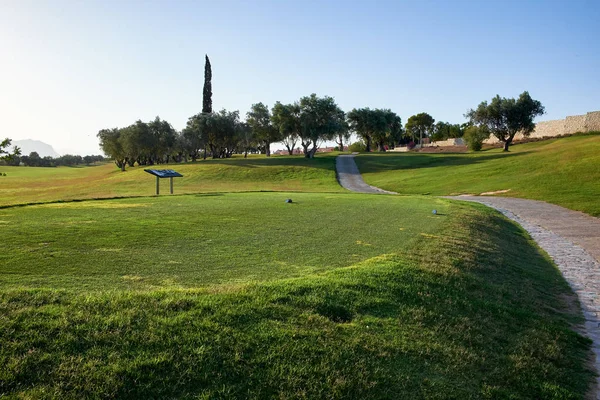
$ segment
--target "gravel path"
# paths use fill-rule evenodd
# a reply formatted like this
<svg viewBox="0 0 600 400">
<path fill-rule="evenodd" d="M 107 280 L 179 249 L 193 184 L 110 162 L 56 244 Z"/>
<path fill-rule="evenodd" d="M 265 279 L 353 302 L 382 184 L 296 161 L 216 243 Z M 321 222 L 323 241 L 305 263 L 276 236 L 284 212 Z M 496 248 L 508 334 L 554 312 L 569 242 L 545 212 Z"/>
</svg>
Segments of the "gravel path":
<svg viewBox="0 0 600 400">
<path fill-rule="evenodd" d="M 495 209 L 522 226 L 540 246 L 550 255 L 569 284 L 577 295 L 585 318 L 585 333 L 593 342 L 593 348 L 596 358 L 594 362 L 596 371 L 600 374 L 600 219 L 575 211 L 540 201 L 512 198 L 476 196 L 445 196 L 450 199 L 477 202 Z M 396 194 L 366 184 L 362 178 L 352 155 L 344 155 L 336 157 L 336 167 L 340 184 L 348 190 L 365 193 L 379 193 Z M 600 375 L 598 375 L 594 398 L 600 400 Z"/>
<path fill-rule="evenodd" d="M 389 194 L 397 194 L 394 192 L 386 191 L 366 184 L 363 179 L 354 160 L 354 155 L 341 155 L 336 158 L 336 169 L 338 181 L 341 186 L 351 191 L 362 193 Z"/>
<path fill-rule="evenodd" d="M 520 224 L 543 249 L 550 255 L 578 297 L 585 319 L 585 331 L 589 338 L 593 340 L 593 348 L 596 358 L 595 363 L 596 371 L 600 373 L 600 219 L 579 212 L 566 209 L 562 207 L 539 201 L 513 198 L 470 196 L 456 196 L 447 198 L 481 203 L 498 210 L 506 216 Z M 596 388 L 596 399 L 600 399 L 600 377 L 598 377 Z"/>
</svg>

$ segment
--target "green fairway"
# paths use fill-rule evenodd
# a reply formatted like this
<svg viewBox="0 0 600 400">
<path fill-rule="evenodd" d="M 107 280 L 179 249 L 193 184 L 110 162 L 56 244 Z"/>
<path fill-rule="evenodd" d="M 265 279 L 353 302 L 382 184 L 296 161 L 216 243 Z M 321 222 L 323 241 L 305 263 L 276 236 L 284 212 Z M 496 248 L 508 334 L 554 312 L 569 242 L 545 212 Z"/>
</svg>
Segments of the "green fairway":
<svg viewBox="0 0 600 400">
<path fill-rule="evenodd" d="M 591 342 L 572 330 L 581 320 L 571 291 L 548 257 L 536 248 L 525 232 L 497 213 L 484 207 L 421 196 L 414 197 L 323 193 L 234 193 L 76 202 L 0 209 L 3 249 L 0 260 L 0 395 L 28 398 L 338 398 L 583 398 L 593 377 L 586 364 Z"/>
<path fill-rule="evenodd" d="M 512 146 L 510 153 L 503 153 L 499 148 L 471 154 L 439 154 L 417 153 L 391 154 L 367 154 L 356 157 L 356 162 L 366 182 L 372 185 L 403 194 L 417 194 L 440 195 L 473 194 L 509 190 L 499 195 L 541 200 L 584 212 L 594 216 L 600 216 L 600 134 L 588 134 Z"/>
<path fill-rule="evenodd" d="M 312 160 L 301 157 L 277 157 L 251 156 L 247 159 L 240 158 L 220 160 L 203 160 L 191 163 L 160 165 L 129 168 L 124 173 L 117 169 L 113 163 L 87 167 L 62 167 L 54 168 L 32 167 L 14 167 L 0 166 L 0 172 L 7 173 L 6 177 L 0 177 L 0 206 L 76 199 L 107 198 L 129 196 L 146 196 L 155 194 L 155 178 L 143 171 L 144 168 L 165 169 L 174 169 L 185 176 L 174 180 L 175 193 L 199 193 L 222 192 L 269 191 L 342 192 L 335 179 L 335 158 L 331 155 L 320 155 Z M 161 181 L 161 193 L 168 194 L 168 178 Z"/>
</svg>

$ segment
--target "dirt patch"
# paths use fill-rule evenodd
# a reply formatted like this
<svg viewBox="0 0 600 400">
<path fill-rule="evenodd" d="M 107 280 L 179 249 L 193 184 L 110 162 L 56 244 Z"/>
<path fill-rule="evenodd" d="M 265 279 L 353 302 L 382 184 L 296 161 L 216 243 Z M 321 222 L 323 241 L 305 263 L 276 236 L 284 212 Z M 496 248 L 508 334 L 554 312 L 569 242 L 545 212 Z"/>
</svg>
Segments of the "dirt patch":
<svg viewBox="0 0 600 400">
<path fill-rule="evenodd" d="M 413 150 L 414 152 L 427 153 L 467 153 L 469 149 L 465 146 L 433 146 L 429 147 L 425 147 L 421 149 L 417 149 Z"/>
<path fill-rule="evenodd" d="M 481 196 L 493 195 L 498 194 L 506 193 L 510 191 L 512 189 L 503 189 L 505 190 L 501 190 L 486 192 L 480 193 Z"/>
</svg>

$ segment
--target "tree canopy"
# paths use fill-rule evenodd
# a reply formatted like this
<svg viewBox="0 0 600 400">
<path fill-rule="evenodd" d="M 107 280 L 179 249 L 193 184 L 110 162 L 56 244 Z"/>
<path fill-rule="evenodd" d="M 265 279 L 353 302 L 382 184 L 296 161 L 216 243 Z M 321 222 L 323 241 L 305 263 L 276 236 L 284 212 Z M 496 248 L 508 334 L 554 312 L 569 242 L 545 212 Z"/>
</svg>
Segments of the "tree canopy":
<svg viewBox="0 0 600 400">
<path fill-rule="evenodd" d="M 7 138 L 4 139 L 4 140 L 0 142 L 0 159 L 2 160 L 9 161 L 13 158 L 18 156 L 22 153 L 21 152 L 20 148 L 16 146 L 13 149 L 12 153 L 8 151 L 7 150 L 10 145 L 11 145 L 12 141 L 11 139 Z"/>
<path fill-rule="evenodd" d="M 207 55 L 205 55 L 205 68 L 204 75 L 203 98 L 203 104 L 202 113 L 212 113 L 212 73 L 211 64 L 209 59 Z"/>
<path fill-rule="evenodd" d="M 262 103 L 257 103 L 252 105 L 250 110 L 247 114 L 246 122 L 250 127 L 253 133 L 255 140 L 260 143 L 267 157 L 270 157 L 270 143 L 279 141 L 281 138 L 280 131 L 273 124 L 271 118 L 271 114 L 268 107 Z"/>
<path fill-rule="evenodd" d="M 533 121 L 536 116 L 543 115 L 545 110 L 540 101 L 532 99 L 528 92 L 526 91 L 520 95 L 518 99 L 510 98 L 501 98 L 498 94 L 493 98 L 490 103 L 486 101 L 481 102 L 476 109 L 469 110 L 465 116 L 470 119 L 471 123 L 481 127 L 485 127 L 488 132 L 492 134 L 500 141 L 504 143 L 504 151 L 507 151 L 515 136 L 519 131 L 526 137 L 535 129 L 535 125 Z"/>
<path fill-rule="evenodd" d="M 439 121 L 434 125 L 431 137 L 432 141 L 443 141 L 452 138 L 459 138 L 463 136 L 464 130 L 461 124 L 451 124 L 447 122 Z"/>
<path fill-rule="evenodd" d="M 371 151 L 372 144 L 376 144 L 379 151 L 386 151 L 386 145 L 395 145 L 400 138 L 402 131 L 401 118 L 389 109 L 379 109 L 361 108 L 351 110 L 348 114 L 349 129 L 362 138 L 365 143 L 367 152 Z"/>
<path fill-rule="evenodd" d="M 413 139 L 419 138 L 419 144 L 423 144 L 423 137 L 429 137 L 433 132 L 434 124 L 435 120 L 432 116 L 424 112 L 411 116 L 406 123 L 406 130 L 407 134 L 413 137 Z"/>
<path fill-rule="evenodd" d="M 289 155 L 292 155 L 295 147 L 299 140 L 302 127 L 302 123 L 300 117 L 300 105 L 296 102 L 292 104 L 283 104 L 279 101 L 272 107 L 271 120 L 274 127 L 279 131 L 280 139 L 286 148 Z"/>
<path fill-rule="evenodd" d="M 332 97 L 329 96 L 319 97 L 314 93 L 309 96 L 302 97 L 299 102 L 301 129 L 299 135 L 305 158 L 313 158 L 317 150 L 320 143 L 327 140 L 333 140 L 338 133 L 346 129 L 345 114 L 337 105 Z"/>
</svg>

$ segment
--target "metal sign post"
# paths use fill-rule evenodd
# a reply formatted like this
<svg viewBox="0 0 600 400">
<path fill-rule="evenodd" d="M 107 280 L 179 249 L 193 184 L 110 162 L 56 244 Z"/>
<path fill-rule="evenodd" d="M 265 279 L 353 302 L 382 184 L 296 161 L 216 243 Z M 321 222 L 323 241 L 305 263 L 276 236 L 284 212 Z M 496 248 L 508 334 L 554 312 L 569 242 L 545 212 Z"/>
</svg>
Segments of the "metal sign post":
<svg viewBox="0 0 600 400">
<path fill-rule="evenodd" d="M 145 169 L 144 171 L 156 176 L 156 195 L 159 195 L 160 191 L 160 178 L 170 178 L 170 193 L 173 194 L 173 177 L 182 177 L 184 176 L 173 170 L 161 170 Z"/>
</svg>

